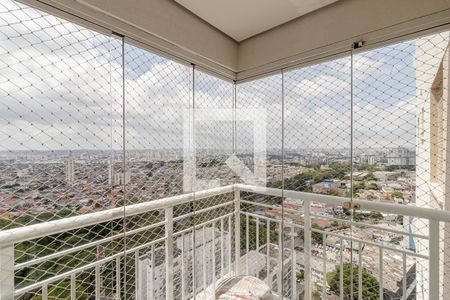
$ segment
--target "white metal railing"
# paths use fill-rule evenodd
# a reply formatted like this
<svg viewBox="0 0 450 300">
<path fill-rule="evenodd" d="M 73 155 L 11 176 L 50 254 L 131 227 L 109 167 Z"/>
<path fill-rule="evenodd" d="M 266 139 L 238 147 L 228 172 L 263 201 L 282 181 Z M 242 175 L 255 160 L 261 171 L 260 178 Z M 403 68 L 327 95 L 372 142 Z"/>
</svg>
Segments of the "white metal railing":
<svg viewBox="0 0 450 300">
<path fill-rule="evenodd" d="M 344 300 L 343 273 L 343 241 L 347 240 L 357 244 L 360 250 L 364 244 L 379 248 L 378 260 L 379 266 L 379 297 L 383 300 L 383 283 L 384 279 L 383 254 L 386 250 L 402 254 L 403 277 L 402 282 L 402 295 L 407 295 L 406 258 L 411 257 L 428 260 L 428 294 L 425 299 L 439 299 L 439 294 L 440 242 L 441 238 L 439 226 L 441 222 L 450 222 L 450 212 L 434 209 L 417 207 L 413 205 L 403 205 L 355 199 L 352 202 L 359 205 L 361 211 L 376 211 L 384 213 L 420 218 L 428 221 L 429 231 L 429 236 L 422 235 L 409 232 L 386 228 L 378 228 L 384 231 L 429 240 L 428 254 L 418 253 L 402 248 L 355 238 L 355 237 L 342 235 L 338 233 L 311 228 L 311 219 L 321 219 L 336 220 L 350 225 L 376 228 L 378 226 L 350 220 L 338 219 L 328 216 L 311 213 L 311 203 L 320 203 L 329 205 L 340 206 L 349 201 L 348 198 L 287 190 L 250 186 L 238 184 L 236 189 L 242 192 L 246 192 L 270 196 L 287 198 L 304 201 L 303 210 L 304 221 L 302 225 L 284 220 L 283 224 L 284 228 L 299 228 L 304 229 L 304 238 L 305 242 L 304 249 L 305 299 L 311 299 L 311 276 L 306 276 L 311 273 L 311 233 L 323 233 L 324 249 L 326 248 L 326 240 L 329 235 L 340 239 L 339 259 L 340 271 L 340 298 Z M 255 214 L 243 212 L 248 217 L 254 218 L 256 222 L 267 220 L 266 227 L 270 227 L 270 222 L 277 222 L 281 224 L 281 220 Z M 361 251 L 358 251 L 358 260 L 359 279 L 358 298 L 362 300 L 362 262 Z M 267 208 L 278 208 L 274 206 L 240 199 L 240 202 Z M 326 276 L 323 276 L 322 291 L 322 298 L 327 299 L 327 287 Z M 324 250 L 322 260 L 324 275 L 326 271 L 326 251 Z M 291 252 L 295 253 L 293 241 L 291 243 Z M 297 299 L 295 293 L 291 293 L 292 299 Z M 290 208 L 284 208 L 285 212 L 289 212 Z M 295 283 L 292 283 L 292 288 L 295 288 Z"/>
<path fill-rule="evenodd" d="M 386 251 L 398 253 L 402 260 L 402 295 L 408 294 L 406 260 L 410 257 L 428 261 L 428 271 L 429 299 L 438 299 L 440 284 L 439 271 L 440 241 L 441 237 L 439 227 L 441 222 L 450 222 L 450 212 L 407 205 L 400 205 L 361 200 L 354 200 L 362 211 L 372 211 L 420 218 L 429 221 L 429 236 L 409 232 L 396 229 L 380 227 L 375 224 L 353 221 L 311 212 L 311 203 L 319 203 L 341 207 L 349 198 L 236 184 L 223 187 L 161 199 L 114 209 L 8 230 L 0 232 L 0 293 L 1 299 L 9 300 L 36 290 L 43 299 L 48 299 L 48 286 L 61 279 L 70 279 L 71 298 L 76 299 L 76 275 L 87 270 L 95 270 L 95 298 L 100 300 L 100 269 L 107 263 L 114 262 L 116 270 L 115 282 L 116 298 L 121 298 L 121 258 L 134 254 L 135 266 L 135 298 L 142 298 L 138 269 L 140 250 L 149 249 L 150 260 L 154 268 L 156 246 L 160 243 L 164 244 L 165 261 L 165 284 L 165 299 L 174 299 L 174 245 L 176 238 L 181 240 L 180 266 L 182 271 L 194 262 L 192 278 L 188 278 L 187 272 L 181 272 L 181 298 L 185 299 L 199 293 L 212 294 L 219 280 L 227 275 L 249 273 L 251 262 L 248 255 L 250 239 L 254 238 L 257 251 L 265 251 L 267 281 L 277 293 L 286 295 L 286 290 L 282 266 L 291 263 L 290 294 L 292 299 L 297 299 L 297 286 L 294 272 L 297 262 L 294 233 L 299 229 L 304 230 L 304 247 L 302 251 L 304 275 L 304 291 L 306 299 L 310 299 L 312 292 L 312 259 L 322 258 L 322 297 L 326 298 L 328 293 L 326 280 L 327 264 L 327 237 L 333 237 L 341 242 L 336 262 L 340 267 L 340 298 L 344 299 L 343 277 L 344 255 L 344 241 L 350 241 L 358 247 L 358 297 L 362 299 L 362 248 L 366 245 L 378 248 L 379 279 L 379 295 L 383 298 L 384 267 L 384 255 Z M 33 258 L 24 262 L 15 262 L 14 247 L 19 243 L 125 217 L 164 210 L 164 220 L 83 244 L 75 247 Z M 18 287 L 14 283 L 15 272 L 73 253 L 119 239 L 157 227 L 165 228 L 163 236 L 111 255 L 61 273 Z M 382 243 L 360 239 L 337 232 L 313 228 L 311 224 L 313 219 L 327 219 L 361 227 L 382 230 L 396 234 L 428 240 L 429 245 L 428 254 L 421 253 Z M 288 219 L 276 218 L 260 212 L 246 211 L 241 208 L 244 204 L 267 209 L 280 208 L 280 206 L 241 199 L 241 192 L 261 195 L 280 197 L 303 201 L 303 223 L 298 223 Z M 174 206 L 186 203 L 201 201 L 216 196 L 234 193 L 234 199 L 176 216 L 172 215 Z M 201 220 L 194 228 L 174 229 L 174 222 L 181 221 L 185 218 L 213 211 L 224 207 L 230 208 L 229 213 Z M 206 228 L 213 228 L 212 244 L 214 249 L 217 242 L 215 232 L 219 233 L 219 256 L 213 251 L 211 269 L 204 263 L 197 269 L 196 250 L 200 246 L 201 261 L 206 262 L 206 252 L 210 251 L 206 244 Z M 271 253 L 270 240 L 270 230 L 272 223 L 285 228 L 278 231 L 278 249 L 290 250 L 290 257 L 286 263 L 282 251 Z M 312 255 L 312 233 L 323 235 L 322 255 Z M 260 227 L 264 223 L 266 227 L 266 245 L 262 245 L 259 239 Z M 270 260 L 273 255 L 277 256 L 279 263 L 276 270 L 272 270 Z M 150 277 L 152 294 L 146 297 L 154 300 L 155 276 Z M 203 238 L 200 245 L 196 245 L 195 233 L 198 229 Z M 185 239 L 191 231 L 192 249 L 187 248 Z M 248 229 L 252 226 L 256 226 L 256 235 L 251 237 Z M 273 285 L 269 272 L 276 274 L 277 280 Z M 286 240 L 281 236 L 285 232 L 290 232 L 290 238 Z M 285 206 L 284 212 L 297 212 Z M 219 278 L 216 277 L 218 264 L 220 267 Z M 241 245 L 241 237 L 245 237 L 245 245 Z M 209 280 L 207 272 L 212 272 L 213 276 Z"/>
<path fill-rule="evenodd" d="M 95 269 L 96 280 L 95 284 L 96 298 L 100 300 L 99 281 L 99 273 L 100 267 L 112 261 L 116 261 L 116 298 L 120 298 L 121 291 L 120 266 L 122 257 L 134 253 L 137 267 L 139 256 L 138 250 L 151 247 L 152 257 L 154 257 L 155 245 L 162 242 L 165 244 L 165 264 L 166 282 L 173 283 L 173 246 L 175 237 L 184 235 L 189 229 L 174 232 L 173 222 L 187 217 L 214 210 L 227 205 L 232 206 L 234 202 L 227 202 L 194 211 L 175 217 L 173 215 L 173 206 L 181 204 L 200 201 L 206 198 L 233 192 L 233 185 L 219 188 L 176 196 L 128 206 L 124 208 L 118 208 L 23 227 L 7 230 L 0 232 L 0 261 L 1 283 L 0 293 L 1 299 L 12 299 L 31 291 L 39 290 L 43 299 L 47 299 L 48 285 L 62 279 L 70 278 L 71 299 L 76 299 L 75 280 L 77 274 L 89 269 Z M 19 243 L 84 227 L 157 210 L 164 210 L 165 219 L 161 222 L 157 222 L 146 226 L 97 240 L 75 247 L 36 258 L 20 263 L 15 263 L 14 254 L 14 246 Z M 156 239 L 93 262 L 89 263 L 71 270 L 27 285 L 19 288 L 15 288 L 14 279 L 14 272 L 47 261 L 115 240 L 160 226 L 164 227 L 164 237 Z M 225 218 L 230 219 L 233 214 L 227 214 L 196 225 L 197 228 L 201 228 L 215 221 L 223 222 Z M 166 284 L 165 289 L 166 299 L 173 299 L 173 284 Z M 221 231 L 223 236 L 224 229 L 222 225 Z M 136 286 L 137 294 L 140 287 Z M 182 293 L 186 288 L 182 286 Z M 138 281 L 136 272 L 136 285 Z"/>
</svg>

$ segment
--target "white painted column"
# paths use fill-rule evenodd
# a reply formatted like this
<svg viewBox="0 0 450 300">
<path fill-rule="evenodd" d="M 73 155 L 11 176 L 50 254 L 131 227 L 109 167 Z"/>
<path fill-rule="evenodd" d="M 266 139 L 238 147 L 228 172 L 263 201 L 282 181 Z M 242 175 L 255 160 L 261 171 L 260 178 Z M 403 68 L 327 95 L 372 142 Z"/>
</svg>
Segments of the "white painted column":
<svg viewBox="0 0 450 300">
<path fill-rule="evenodd" d="M 14 296 L 14 245 L 4 247 L 0 248 L 0 300 L 13 300 Z"/>
<path fill-rule="evenodd" d="M 165 243 L 166 268 L 166 299 L 169 300 L 173 299 L 173 282 L 174 284 L 173 277 L 174 277 L 173 270 L 173 257 L 174 253 L 173 244 L 173 207 L 165 208 L 165 234 L 166 238 Z"/>
</svg>

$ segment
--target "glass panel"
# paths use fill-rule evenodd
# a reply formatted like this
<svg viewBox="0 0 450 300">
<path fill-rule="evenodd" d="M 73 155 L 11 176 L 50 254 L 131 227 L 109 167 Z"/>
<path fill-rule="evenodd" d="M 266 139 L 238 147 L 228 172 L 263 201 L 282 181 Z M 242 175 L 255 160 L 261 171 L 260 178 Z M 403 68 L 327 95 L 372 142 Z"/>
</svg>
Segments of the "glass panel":
<svg viewBox="0 0 450 300">
<path fill-rule="evenodd" d="M 449 31 L 367 51 L 355 50 L 353 55 L 235 85 L 187 65 L 179 64 L 111 36 L 107 36 L 9 0 L 0 3 L 0 270 L 7 283 L 0 286 L 0 297 L 4 297 L 4 286 L 11 286 L 17 299 L 149 299 L 211 297 L 222 279 L 234 275 L 252 275 L 262 280 L 280 298 L 301 299 L 310 292 L 313 299 L 444 298 L 450 288 L 449 224 L 393 213 L 366 210 L 365 206 L 381 202 L 398 211 L 410 206 L 448 210 L 448 108 L 450 68 Z M 433 276 L 439 280 L 440 287 L 429 290 Z"/>
<path fill-rule="evenodd" d="M 282 80 L 281 73 L 268 77 L 237 85 L 236 108 L 236 154 L 238 159 L 236 164 L 238 171 L 237 182 L 260 187 L 257 192 L 241 192 L 240 215 L 240 260 L 238 264 L 238 274 L 246 274 L 254 276 L 266 282 L 277 294 L 281 295 L 283 274 L 282 263 L 282 242 L 281 238 L 282 230 L 281 206 L 282 202 L 281 194 L 277 196 L 268 196 L 265 187 L 279 187 L 282 180 Z"/>
<path fill-rule="evenodd" d="M 194 108 L 193 115 L 194 121 L 195 169 L 194 183 L 196 192 L 214 189 L 225 186 L 229 186 L 234 183 L 234 173 L 228 164 L 233 155 L 234 110 L 234 84 L 195 69 L 194 78 Z M 231 238 L 233 233 L 229 230 L 233 225 L 231 221 L 234 216 L 234 194 L 231 189 L 230 192 L 195 200 L 193 207 L 195 214 L 193 219 L 195 242 L 195 274 L 197 297 L 201 299 L 214 296 L 215 290 L 220 279 L 232 271 L 231 264 L 233 245 Z"/>
<path fill-rule="evenodd" d="M 36 238 L 15 244 L 14 249 L 16 269 L 15 274 L 15 286 L 17 290 L 25 288 L 17 295 L 18 299 L 38 299 L 45 292 L 41 286 L 26 288 L 30 285 L 48 279 L 46 290 L 49 299 L 69 298 L 71 294 L 94 297 L 96 277 L 102 295 L 111 296 L 115 291 L 114 265 L 103 265 L 97 277 L 93 266 L 72 276 L 54 277 L 117 253 L 123 249 L 120 239 L 111 238 L 122 231 L 121 222 L 100 217 L 97 224 L 80 222 L 78 217 L 87 213 L 101 215 L 103 211 L 122 205 L 121 187 L 111 185 L 111 173 L 120 169 L 122 144 L 122 119 L 121 68 L 122 42 L 12 1 L 6 0 L 0 3 L 0 200 L 1 204 L 0 229 L 4 230 L 57 220 L 51 227 L 52 234 L 39 235 L 39 230 L 35 229 Z M 62 232 L 58 232 L 65 219 L 71 217 L 72 229 Z M 104 242 L 92 243 L 107 238 Z"/>
<path fill-rule="evenodd" d="M 127 163 L 127 174 L 124 181 L 130 183 L 127 190 L 127 204 L 135 203 L 178 195 L 183 193 L 183 111 L 190 108 L 190 95 L 192 87 L 192 75 L 190 67 L 171 61 L 129 44 L 125 44 L 125 105 L 126 111 L 125 124 Z"/>
<path fill-rule="evenodd" d="M 447 117 L 447 92 L 443 92 L 448 84 L 448 53 L 449 33 L 446 32 L 391 45 L 354 55 L 354 117 L 353 188 L 354 198 L 396 204 L 447 209 L 445 201 L 445 152 Z M 363 210 L 355 213 L 354 237 L 377 245 L 364 244 L 360 262 L 368 273 L 363 279 L 364 297 L 413 297 L 417 295 L 428 295 L 429 289 L 428 261 L 415 255 L 429 255 L 428 237 L 430 233 L 428 220 L 380 212 Z M 408 251 L 406 256 L 402 256 L 400 252 L 383 249 L 380 245 Z M 403 274 L 407 277 L 403 286 Z M 443 266 L 449 262 L 441 261 Z"/>
<path fill-rule="evenodd" d="M 339 59 L 287 72 L 284 75 L 284 189 L 319 194 L 317 200 L 321 199 L 319 195 L 328 195 L 351 198 L 350 174 L 351 170 L 351 64 L 350 57 Z M 285 257 L 291 261 L 286 268 L 290 270 L 284 289 L 285 296 L 294 299 L 299 299 L 307 289 L 307 276 L 310 276 L 310 289 L 314 299 L 322 297 L 324 299 L 331 295 L 341 296 L 340 289 L 340 270 L 344 269 L 351 260 L 351 212 L 343 211 L 342 206 L 287 197 L 284 202 Z M 312 230 L 309 243 L 303 227 L 309 225 Z M 351 295 L 344 285 L 343 297 L 347 298 Z M 311 272 L 307 271 L 310 264 Z"/>
<path fill-rule="evenodd" d="M 190 108 L 190 97 L 192 90 L 192 71 L 191 67 L 171 61 L 129 44 L 125 44 L 125 135 L 126 165 L 125 174 L 120 174 L 119 184 L 125 184 L 125 190 L 127 209 L 148 201 L 180 195 L 188 191 L 183 190 L 183 113 Z M 126 232 L 134 232 L 126 235 L 126 249 L 140 248 L 126 256 L 125 283 L 125 299 L 134 297 L 137 277 L 142 299 L 153 296 L 159 300 L 166 296 L 166 284 L 173 285 L 175 298 L 181 297 L 181 264 L 179 236 L 173 236 L 173 245 L 169 246 L 165 243 L 166 230 L 163 222 L 166 217 L 164 208 L 126 217 Z M 174 256 L 173 261 L 174 282 L 166 283 L 167 252 L 170 248 Z M 174 206 L 174 218 L 192 211 L 191 203 Z M 174 224 L 174 232 L 189 226 L 184 218 L 180 224 Z M 155 244 L 154 240 L 162 240 Z M 137 265 L 138 271 L 134 270 Z"/>
</svg>

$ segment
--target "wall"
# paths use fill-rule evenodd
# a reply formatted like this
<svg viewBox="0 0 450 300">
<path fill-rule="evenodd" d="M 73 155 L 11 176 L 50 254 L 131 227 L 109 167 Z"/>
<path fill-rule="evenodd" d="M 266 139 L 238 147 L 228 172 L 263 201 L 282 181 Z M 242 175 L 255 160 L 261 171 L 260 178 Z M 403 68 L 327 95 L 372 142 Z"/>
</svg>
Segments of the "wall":
<svg viewBox="0 0 450 300">
<path fill-rule="evenodd" d="M 281 66 L 345 50 L 349 50 L 353 41 L 361 39 L 374 43 L 450 22 L 450 0 L 341 0 L 331 5 L 268 31 L 238 43 L 177 4 L 173 1 L 161 0 L 144 1 L 140 0 L 130 0 L 125 3 L 119 0 L 20 0 L 25 3 L 49 10 L 53 13 L 62 14 L 61 10 L 68 12 L 121 33 L 157 48 L 170 55 L 174 55 L 188 61 L 212 70 L 231 79 L 239 72 L 238 79 L 260 74 Z"/>
<path fill-rule="evenodd" d="M 249 70 L 253 68 L 261 68 L 265 65 L 276 62 L 281 63 L 287 63 L 301 57 L 312 55 L 314 49 L 324 48 L 319 51 L 323 55 L 326 50 L 341 48 L 349 50 L 352 42 L 360 39 L 367 40 L 374 39 L 397 33 L 397 35 L 423 27 L 429 27 L 443 19 L 450 20 L 450 2 L 446 0 L 399 0 L 395 1 L 387 0 L 343 0 L 266 32 L 243 41 L 239 46 L 238 71 Z M 406 24 L 387 29 L 389 27 L 404 23 L 425 16 L 429 17 Z M 442 11 L 440 15 L 430 15 Z"/>
</svg>

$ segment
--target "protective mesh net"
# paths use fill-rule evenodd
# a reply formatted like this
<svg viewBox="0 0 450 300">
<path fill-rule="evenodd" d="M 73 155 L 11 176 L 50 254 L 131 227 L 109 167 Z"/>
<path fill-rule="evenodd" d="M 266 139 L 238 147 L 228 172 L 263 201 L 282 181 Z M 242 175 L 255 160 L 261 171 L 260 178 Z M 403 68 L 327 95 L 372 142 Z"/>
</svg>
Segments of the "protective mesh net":
<svg viewBox="0 0 450 300">
<path fill-rule="evenodd" d="M 356 203 L 382 202 L 396 208 L 406 206 L 447 210 L 447 152 L 449 80 L 449 32 L 438 33 L 370 50 L 357 50 L 341 58 L 291 70 L 236 85 L 193 67 L 163 58 L 132 41 L 102 34 L 9 0 L 0 3 L 0 228 L 6 234 L 2 246 L 2 271 L 11 268 L 16 299 L 163 299 L 169 291 L 175 299 L 211 297 L 222 278 L 243 273 L 263 279 L 278 296 L 301 300 L 309 290 L 315 300 L 339 297 L 345 299 L 426 299 L 430 294 L 430 263 L 438 261 L 439 297 L 449 293 L 449 223 L 434 224 L 428 218 L 344 207 Z M 8 244 L 14 238 L 20 228 L 28 230 L 27 237 Z M 239 210 L 235 212 L 237 183 L 241 183 Z"/>
<path fill-rule="evenodd" d="M 278 74 L 269 77 L 240 84 L 236 86 L 236 108 L 237 112 L 236 121 L 236 155 L 244 165 L 255 177 L 254 183 L 262 187 L 281 187 L 282 175 L 282 76 Z M 241 193 L 240 236 L 240 251 L 241 257 L 237 271 L 239 274 L 252 275 L 266 282 L 269 287 L 281 294 L 282 284 L 282 244 L 280 236 L 281 232 L 280 211 L 281 197 L 267 196 L 254 193 Z M 263 141 L 267 146 L 262 152 L 257 142 Z M 246 119 L 244 115 L 251 115 L 258 119 Z M 244 183 L 249 183 L 241 176 L 237 180 Z M 274 206 L 270 210 L 267 206 Z M 279 220 L 269 220 L 274 218 Z M 265 121 L 260 123 L 261 119 Z M 264 171 L 260 172 L 262 167 Z"/>
<path fill-rule="evenodd" d="M 284 164 L 284 189 L 320 194 L 325 194 L 350 198 L 351 168 L 351 57 L 334 60 L 290 71 L 284 72 L 284 143 L 285 147 Z M 340 241 L 324 237 L 322 232 L 325 228 L 338 231 L 342 234 L 351 236 L 351 226 L 340 227 L 331 220 L 320 218 L 321 214 L 337 220 L 341 219 L 348 220 L 351 216 L 344 214 L 340 205 L 333 206 L 322 203 L 310 203 L 310 214 L 319 216 L 311 219 L 311 228 L 317 231 L 311 232 L 311 244 L 310 248 L 311 258 L 311 272 L 314 272 L 310 284 L 313 294 L 322 295 L 324 262 L 327 271 L 332 271 L 336 263 L 347 262 L 351 259 L 348 252 L 340 253 L 336 246 Z M 305 249 L 305 205 L 304 201 L 286 198 L 283 204 L 285 218 L 294 226 L 285 225 L 285 248 L 295 253 L 289 266 L 291 270 L 284 294 L 292 299 L 302 295 L 305 289 L 305 257 L 309 249 Z M 336 247 L 334 252 L 323 247 L 328 243 Z M 330 253 L 324 256 L 324 251 Z"/>
<path fill-rule="evenodd" d="M 1 229 L 3 230 L 63 219 L 119 206 L 123 199 L 121 187 L 112 187 L 110 173 L 120 171 L 122 154 L 122 119 L 121 71 L 122 41 L 103 35 L 11 1 L 3 1 L 0 5 L 0 58 L 1 62 L 0 89 L 1 96 L 0 139 Z M 15 286 L 19 289 L 94 262 L 105 255 L 114 255 L 124 248 L 118 240 L 108 240 L 100 245 L 82 246 L 88 243 L 110 238 L 123 232 L 122 223 L 114 220 L 25 241 L 15 245 L 15 264 L 25 264 L 15 270 Z M 75 291 L 70 290 L 70 276 L 53 282 L 38 290 L 32 290 L 22 296 L 26 299 L 38 297 L 44 290 L 48 298 L 59 299 L 68 297 L 73 293 L 85 299 L 94 293 L 94 272 L 92 268 L 80 273 L 74 280 Z M 114 274 L 110 266 L 105 265 L 102 272 L 105 294 L 110 294 Z"/>
</svg>

